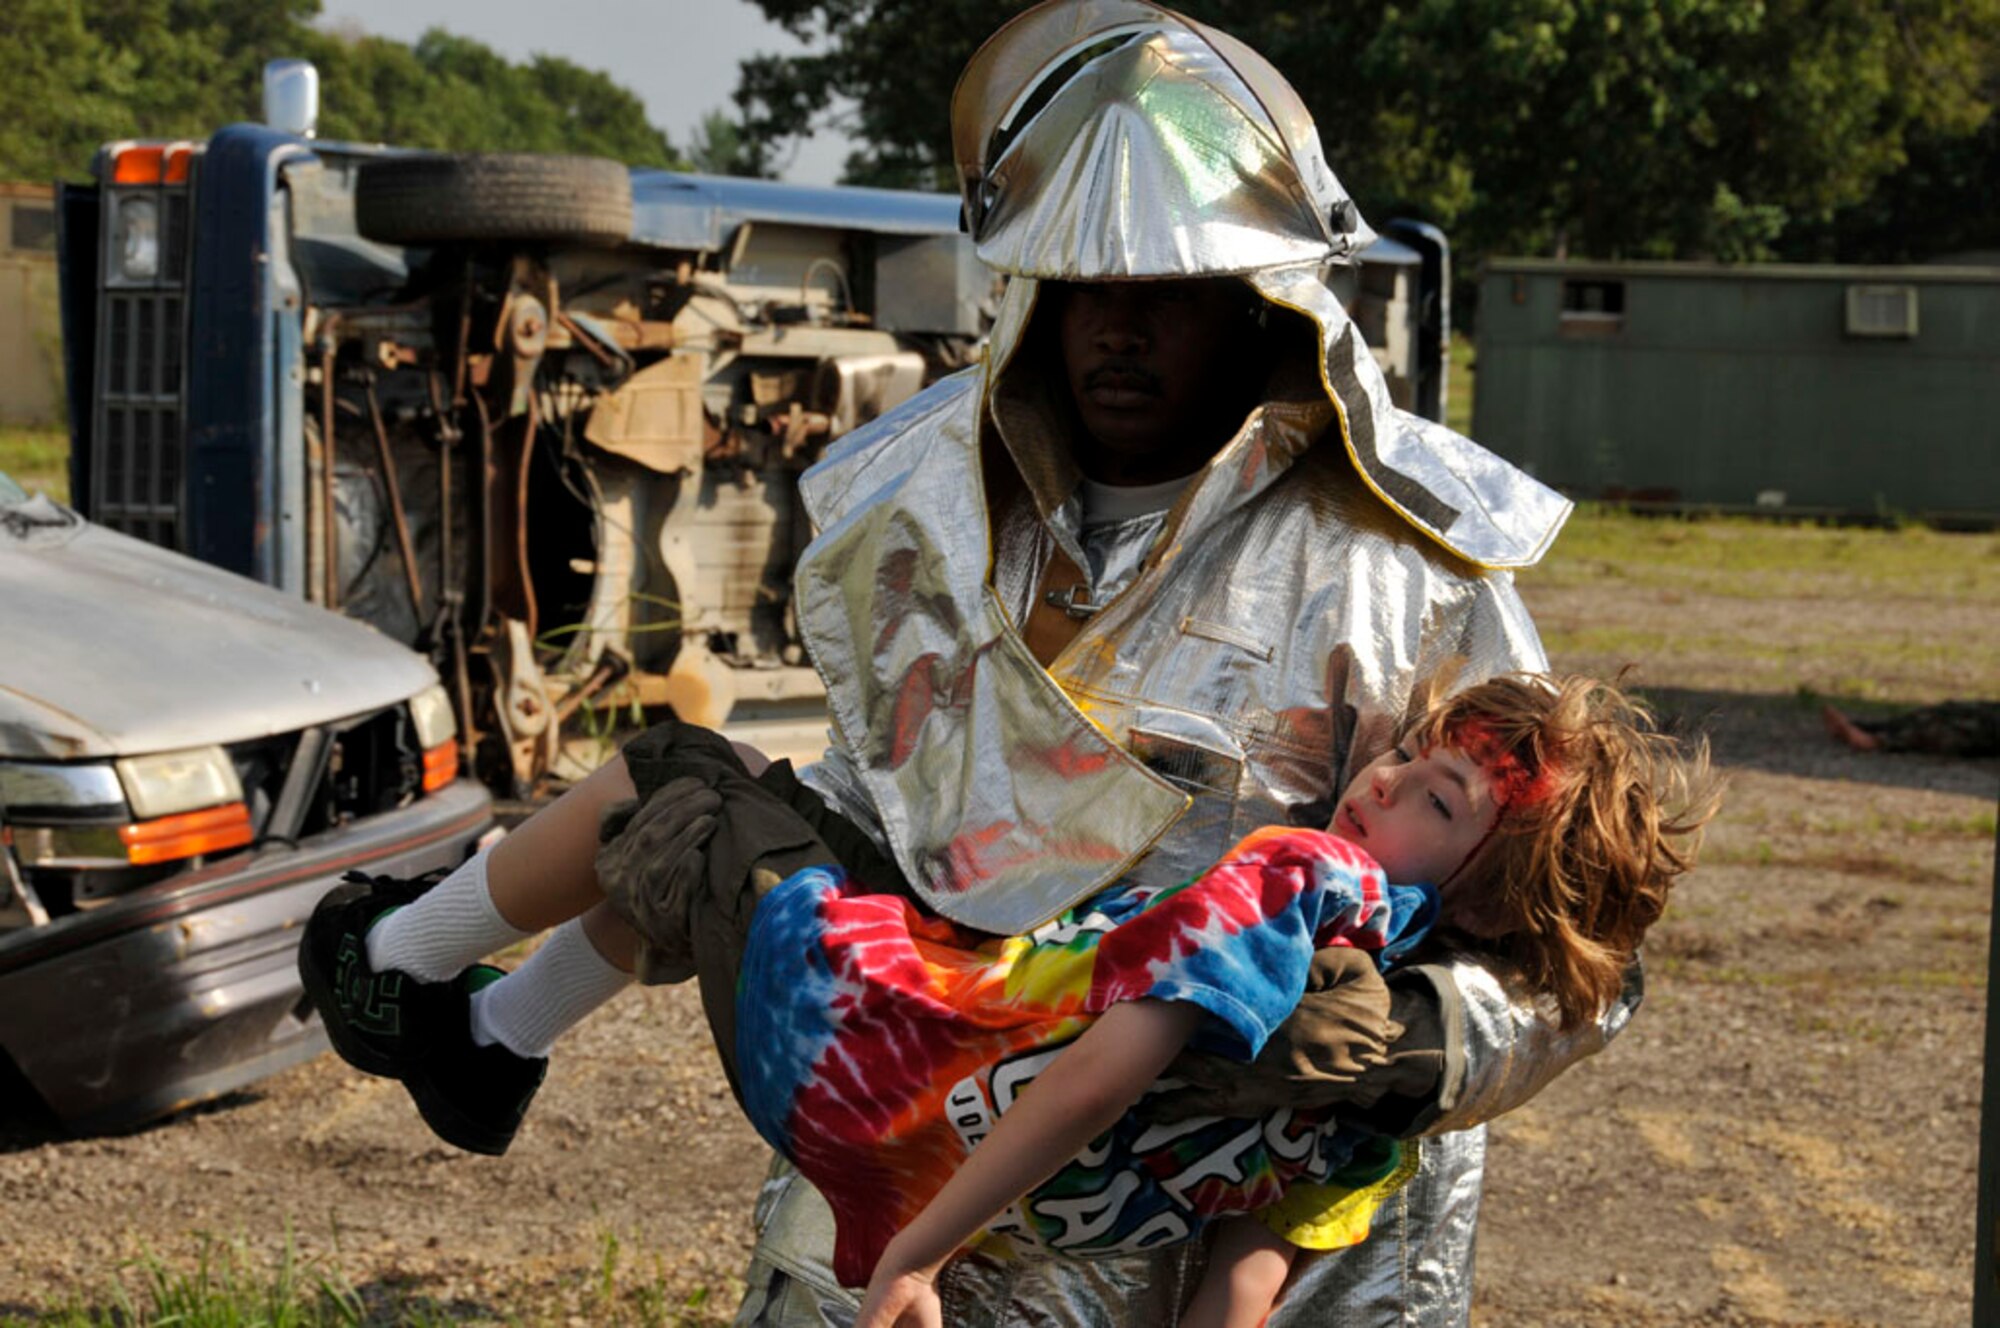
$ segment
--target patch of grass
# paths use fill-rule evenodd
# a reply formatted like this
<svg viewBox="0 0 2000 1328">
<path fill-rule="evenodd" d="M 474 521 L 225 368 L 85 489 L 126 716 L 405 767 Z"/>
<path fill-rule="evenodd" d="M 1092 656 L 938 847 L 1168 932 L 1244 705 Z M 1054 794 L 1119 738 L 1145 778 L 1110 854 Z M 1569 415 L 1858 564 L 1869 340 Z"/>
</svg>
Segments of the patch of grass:
<svg viewBox="0 0 2000 1328">
<path fill-rule="evenodd" d="M 1445 424 L 1450 428 L 1464 435 L 1471 435 L 1475 385 L 1476 345 L 1472 339 L 1460 333 L 1453 333 L 1450 340 Z"/>
<path fill-rule="evenodd" d="M 1524 584 L 1559 586 L 1598 584 L 1611 575 L 1638 586 L 1742 598 L 1778 595 L 1830 600 L 1829 616 L 1846 617 L 1840 607 L 1862 598 L 1947 598 L 1977 603 L 2000 603 L 2000 533 L 1942 533 L 1918 526 L 1889 529 L 1833 528 L 1744 517 L 1643 517 L 1602 505 L 1584 504 L 1573 514 L 1547 559 L 1520 576 Z"/>
<path fill-rule="evenodd" d="M 1794 1032 L 1805 1036 L 1830 1035 L 1842 1042 L 1858 1041 L 1869 1044 L 1878 1044 L 1893 1041 L 1900 1031 L 1859 1016 L 1840 1017 L 1827 1013 L 1822 1006 L 1792 1011 L 1788 1020 Z"/>
<path fill-rule="evenodd" d="M 1897 969 L 1880 975 L 1875 979 L 1877 984 L 1919 990 L 1985 990 L 1987 979 L 1984 970 L 1928 969 Z"/>
<path fill-rule="evenodd" d="M 1919 669 L 1941 665 L 1982 665 L 1991 659 L 1987 642 L 1888 637 L 1857 623 L 1850 631 L 1830 627 L 1811 640 L 1760 641 L 1735 633 L 1712 633 L 1599 625 L 1566 628 L 1552 625 L 1543 631 L 1544 643 L 1551 654 L 1603 656 L 1634 660 L 1657 661 L 1678 655 L 1733 659 L 1746 666 L 1759 665 L 1792 671 L 1806 663 L 1832 655 L 1845 656 L 1887 669 Z M 1872 676 L 1833 678 L 1823 694 L 1844 699 L 1880 689 L 1879 680 Z"/>
<path fill-rule="evenodd" d="M 66 430 L 0 425 L 0 471 L 8 474 L 31 493 L 40 490 L 59 501 L 68 502 L 67 460 L 69 451 L 69 438 Z"/>
<path fill-rule="evenodd" d="M 1712 840 L 1704 849 L 1702 863 L 1708 867 L 1727 865 L 1763 869 L 1794 869 L 1863 879 L 1874 885 L 1893 882 L 1911 886 L 1958 886 L 1983 883 L 1979 875 L 1980 861 L 1974 857 L 1964 875 L 1906 855 L 1847 850 L 1836 847 L 1800 852 L 1781 852 L 1768 841 L 1760 839 L 1747 846 Z M 1901 906 L 1900 898 L 1891 893 L 1878 896 L 1894 906 Z"/>
<path fill-rule="evenodd" d="M 1984 990 L 1987 981 L 1983 968 L 1958 969 L 1936 968 L 1919 969 L 1900 967 L 1876 970 L 1844 967 L 1839 976 L 1840 990 L 1848 994 L 1867 988 L 1893 987 L 1916 990 Z M 1829 974 L 1822 970 L 1785 970 L 1735 965 L 1708 967 L 1686 965 L 1678 975 L 1690 981 L 1780 991 L 1831 993 Z"/>
<path fill-rule="evenodd" d="M 1726 965 L 1696 971 L 1691 969 L 1685 975 L 1691 979 L 1715 984 L 1770 989 L 1826 989 L 1829 977 L 1823 972 L 1784 970 L 1736 965 Z"/>
<path fill-rule="evenodd" d="M 33 1320 L 10 1317 L 0 1320 L 8 1328 L 31 1323 L 67 1328 L 247 1328 L 250 1324 L 276 1328 L 311 1328 L 385 1321 L 369 1317 L 359 1293 L 336 1271 L 313 1260 L 301 1260 L 289 1238 L 274 1262 L 256 1255 L 242 1242 L 225 1243 L 203 1232 L 192 1267 L 176 1267 L 150 1253 L 119 1266 L 93 1304 L 78 1300 Z M 397 1318 L 386 1322 L 416 1324 L 417 1320 Z"/>
<path fill-rule="evenodd" d="M 619 1239 L 607 1230 L 596 1267 L 569 1276 L 551 1300 L 548 1286 L 496 1292 L 493 1305 L 458 1298 L 442 1302 L 398 1278 L 356 1285 L 334 1256 L 301 1257 L 289 1237 L 276 1256 L 259 1255 L 241 1238 L 227 1242 L 199 1232 L 192 1264 L 177 1264 L 150 1252 L 106 1274 L 94 1294 L 24 1317 L 0 1313 L 0 1328 L 305 1328 L 437 1328 L 569 1321 L 640 1328 L 674 1328 L 722 1323 L 705 1286 L 690 1293 L 673 1286 L 658 1258 L 650 1275 L 628 1273 Z"/>
<path fill-rule="evenodd" d="M 1996 823 L 1996 812 L 1988 811 L 1960 817 L 1926 818 L 1904 818 L 1897 824 L 1904 833 L 1916 837 L 1993 839 L 2000 828 Z"/>
</svg>

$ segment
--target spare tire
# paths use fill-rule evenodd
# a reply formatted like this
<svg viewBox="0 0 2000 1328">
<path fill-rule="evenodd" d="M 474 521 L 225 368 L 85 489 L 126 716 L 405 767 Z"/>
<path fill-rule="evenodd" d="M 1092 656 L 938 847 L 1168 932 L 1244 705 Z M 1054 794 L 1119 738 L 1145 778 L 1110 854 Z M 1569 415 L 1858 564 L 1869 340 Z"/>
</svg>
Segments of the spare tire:
<svg viewBox="0 0 2000 1328">
<path fill-rule="evenodd" d="M 634 217 L 629 169 L 619 162 L 595 157 L 525 154 L 413 154 L 376 158 L 360 165 L 355 196 L 357 226 L 362 235 L 381 242 L 408 245 L 493 241 L 546 241 L 609 246 L 629 241 Z"/>
</svg>

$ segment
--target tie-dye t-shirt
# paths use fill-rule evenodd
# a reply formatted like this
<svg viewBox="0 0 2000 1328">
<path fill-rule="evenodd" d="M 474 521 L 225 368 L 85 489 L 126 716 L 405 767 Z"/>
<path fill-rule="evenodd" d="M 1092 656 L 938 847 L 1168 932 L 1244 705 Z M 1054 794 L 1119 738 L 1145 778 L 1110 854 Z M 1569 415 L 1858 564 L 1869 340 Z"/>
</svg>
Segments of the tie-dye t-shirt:
<svg viewBox="0 0 2000 1328">
<path fill-rule="evenodd" d="M 824 1194 L 836 1215 L 835 1271 L 844 1285 L 864 1285 L 887 1242 L 926 1205 L 1027 1083 L 1112 1003 L 1146 997 L 1191 1001 L 1209 1013 L 1191 1045 L 1249 1060 L 1304 992 L 1313 950 L 1325 945 L 1356 945 L 1390 962 L 1422 936 L 1438 907 L 1430 886 L 1389 886 L 1371 857 L 1342 838 L 1312 830 L 1266 829 L 1237 844 L 1216 867 L 1177 888 L 1113 887 L 1026 936 L 991 937 L 926 914 L 903 897 L 871 894 L 836 871 L 812 868 L 789 879 L 760 901 L 741 974 L 737 1045 L 745 1103 L 754 1126 Z M 1078 1255 L 1132 1251 L 1188 1239 L 1207 1218 L 1269 1206 L 1293 1179 L 1322 1180 L 1348 1160 L 1357 1138 L 1324 1114 L 1282 1111 L 1260 1120 L 1204 1118 L 1167 1124 L 1149 1121 L 1142 1101 L 1080 1156 L 1011 1209 L 992 1229 Z"/>
</svg>

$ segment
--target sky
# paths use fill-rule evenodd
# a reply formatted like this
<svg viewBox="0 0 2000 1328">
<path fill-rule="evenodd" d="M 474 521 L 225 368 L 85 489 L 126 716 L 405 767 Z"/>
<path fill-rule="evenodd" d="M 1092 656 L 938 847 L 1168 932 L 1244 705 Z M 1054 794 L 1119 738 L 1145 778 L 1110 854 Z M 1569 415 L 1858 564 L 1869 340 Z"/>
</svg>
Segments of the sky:
<svg viewBox="0 0 2000 1328">
<path fill-rule="evenodd" d="M 435 26 L 480 41 L 517 63 L 539 52 L 562 57 L 587 68 L 602 70 L 643 99 L 651 122 L 663 128 L 677 148 L 687 145 L 705 112 L 730 107 L 740 58 L 757 53 L 793 54 L 807 49 L 745 0 L 479 0 L 322 0 L 321 26 L 338 31 L 350 27 L 408 42 Z M 842 136 L 828 131 L 807 140 L 780 174 L 791 181 L 826 184 L 834 182 L 852 145 Z"/>
</svg>

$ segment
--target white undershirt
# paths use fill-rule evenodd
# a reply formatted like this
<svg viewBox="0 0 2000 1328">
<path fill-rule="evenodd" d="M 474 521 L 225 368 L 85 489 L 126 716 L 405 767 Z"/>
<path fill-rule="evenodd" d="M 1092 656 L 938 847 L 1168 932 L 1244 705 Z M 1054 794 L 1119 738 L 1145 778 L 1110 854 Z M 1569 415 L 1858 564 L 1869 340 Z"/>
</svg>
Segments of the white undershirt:
<svg viewBox="0 0 2000 1328">
<path fill-rule="evenodd" d="M 1081 524 L 1086 527 L 1163 513 L 1169 510 L 1192 478 L 1184 476 L 1155 484 L 1131 486 L 1109 485 L 1083 478 L 1078 493 L 1081 510 Z"/>
</svg>

